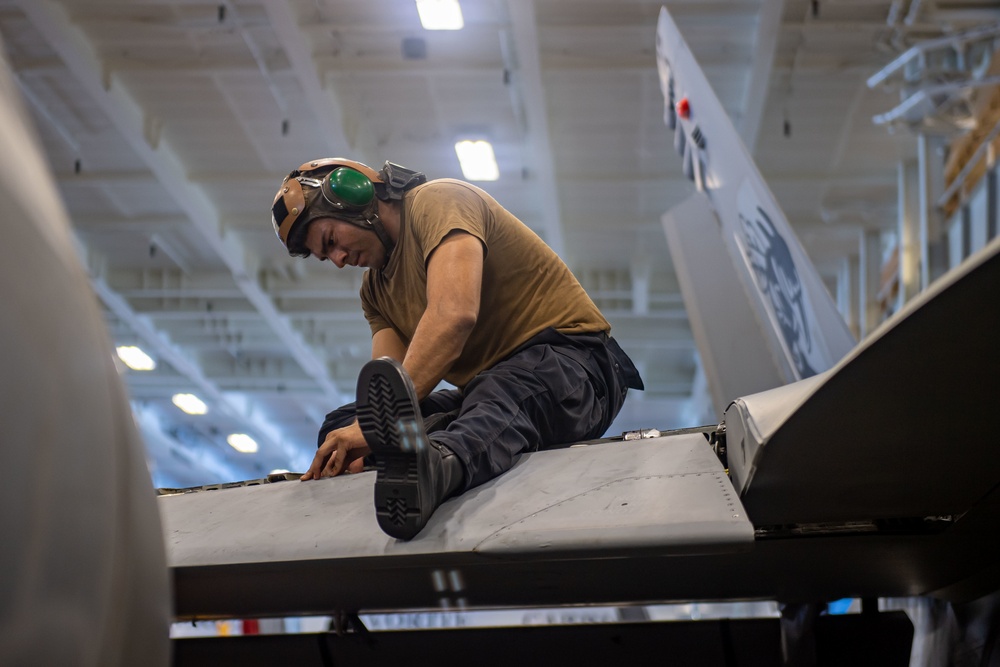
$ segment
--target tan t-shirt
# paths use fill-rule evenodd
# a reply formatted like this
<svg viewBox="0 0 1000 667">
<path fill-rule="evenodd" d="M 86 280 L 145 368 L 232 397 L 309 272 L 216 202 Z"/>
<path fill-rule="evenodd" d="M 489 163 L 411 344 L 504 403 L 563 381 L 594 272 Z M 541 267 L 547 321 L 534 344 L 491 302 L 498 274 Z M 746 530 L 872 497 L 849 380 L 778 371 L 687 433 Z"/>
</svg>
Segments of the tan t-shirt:
<svg viewBox="0 0 1000 667">
<path fill-rule="evenodd" d="M 529 339 L 550 326 L 566 334 L 610 331 L 610 325 L 565 264 L 537 235 L 480 188 L 458 180 L 440 179 L 419 186 L 406 193 L 402 205 L 400 237 L 388 264 L 383 269 L 366 271 L 360 293 L 364 311 L 373 333 L 391 327 L 408 346 L 426 307 L 426 263 L 431 253 L 449 232 L 462 229 L 481 240 L 485 248 L 483 279 L 479 317 L 462 352 L 445 379 L 460 388 L 481 371 L 493 366 Z"/>
</svg>

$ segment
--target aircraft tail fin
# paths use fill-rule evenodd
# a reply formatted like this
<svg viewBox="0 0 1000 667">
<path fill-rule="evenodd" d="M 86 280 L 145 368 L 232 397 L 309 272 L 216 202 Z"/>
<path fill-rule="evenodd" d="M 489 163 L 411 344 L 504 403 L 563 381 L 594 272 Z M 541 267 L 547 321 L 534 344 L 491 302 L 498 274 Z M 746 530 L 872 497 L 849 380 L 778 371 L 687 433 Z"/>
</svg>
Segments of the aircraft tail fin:
<svg viewBox="0 0 1000 667">
<path fill-rule="evenodd" d="M 699 193 L 693 194 L 661 216 L 668 246 L 685 305 L 692 333 L 699 350 L 701 368 L 706 381 L 714 419 L 720 421 L 732 400 L 786 384 L 789 380 L 772 352 L 771 336 L 754 312 L 720 235 L 720 225 L 706 198 Z"/>
<path fill-rule="evenodd" d="M 800 380 L 834 366 L 856 343 L 844 320 L 753 161 L 731 121 L 665 7 L 660 14 L 657 35 L 657 63 L 665 105 L 664 121 L 674 132 L 674 145 L 682 157 L 684 173 L 695 182 L 699 196 L 705 197 L 718 222 L 719 233 L 765 339 L 764 347 L 771 353 L 784 383 Z M 699 349 L 704 359 L 706 352 L 699 340 Z"/>
</svg>

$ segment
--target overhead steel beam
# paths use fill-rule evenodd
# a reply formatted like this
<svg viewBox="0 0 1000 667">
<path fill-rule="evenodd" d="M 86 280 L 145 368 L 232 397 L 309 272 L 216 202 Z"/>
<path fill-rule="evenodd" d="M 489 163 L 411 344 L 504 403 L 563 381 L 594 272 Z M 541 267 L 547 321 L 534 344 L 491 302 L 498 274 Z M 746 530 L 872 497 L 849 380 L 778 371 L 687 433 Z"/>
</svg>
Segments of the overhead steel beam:
<svg viewBox="0 0 1000 667">
<path fill-rule="evenodd" d="M 145 130 L 148 114 L 123 86 L 105 77 L 105 71 L 93 48 L 81 30 L 72 23 L 65 9 L 51 0 L 18 0 L 18 5 L 49 45 L 60 57 L 81 86 L 103 110 L 130 146 L 156 176 L 191 221 L 194 229 L 227 266 L 245 297 L 264 318 L 286 346 L 290 354 L 315 381 L 332 403 L 340 397 L 330 378 L 325 361 L 306 345 L 287 320 L 278 311 L 270 297 L 255 280 L 248 252 L 236 238 L 223 232 L 218 211 L 203 188 L 190 180 L 185 166 L 166 138 L 160 136 L 154 145 L 148 140 Z"/>
<path fill-rule="evenodd" d="M 312 41 L 302 28 L 290 2 L 265 2 L 264 6 L 275 34 L 289 61 L 302 89 L 306 103 L 313 114 L 320 129 L 320 133 L 332 154 L 350 157 L 353 147 L 344 130 L 343 112 L 333 90 L 325 86 L 310 48 Z"/>
<path fill-rule="evenodd" d="M 55 173 L 54 177 L 60 185 L 78 185 L 83 186 L 153 184 L 159 179 L 153 173 L 142 171 L 118 171 L 110 172 L 88 170 L 77 173 L 60 171 Z"/>
<path fill-rule="evenodd" d="M 73 135 L 57 117 L 51 113 L 47 106 L 42 102 L 32 89 L 26 82 L 23 75 L 18 73 L 16 80 L 23 96 L 37 111 L 56 131 L 60 137 L 73 152 L 79 155 L 81 148 L 79 143 Z"/>
<path fill-rule="evenodd" d="M 848 186 L 877 184 L 882 185 L 895 185 L 895 173 L 889 169 L 876 171 L 859 169 L 848 173 L 805 172 L 797 173 L 769 173 L 765 174 L 768 183 L 771 187 L 792 186 L 800 187 L 811 182 L 828 182 L 837 186 Z M 609 184 L 616 186 L 630 185 L 637 187 L 670 187 L 690 184 L 691 180 L 678 173 L 647 174 L 622 171 L 605 177 L 586 174 L 563 174 L 562 181 L 568 185 L 592 187 Z"/>
<path fill-rule="evenodd" d="M 543 210 L 545 237 L 547 244 L 561 257 L 565 250 L 561 217 L 561 211 L 549 127 L 545 89 L 542 80 L 541 62 L 535 12 L 535 3 L 531 0 L 508 0 L 507 5 L 511 26 L 511 39 L 514 49 L 515 66 L 511 73 L 514 82 L 521 90 L 520 101 L 523 107 L 527 147 L 531 162 L 528 170 L 536 175 Z M 521 110 L 515 109 L 516 116 Z"/>
<path fill-rule="evenodd" d="M 677 186 L 690 187 L 690 179 L 682 175 L 679 169 L 660 172 L 618 171 L 612 174 L 596 175 L 589 173 L 561 171 L 560 180 L 565 185 L 592 187 L 603 185 L 664 188 Z M 868 185 L 896 185 L 895 171 L 866 169 L 862 166 L 849 172 L 794 172 L 765 174 L 770 186 L 794 185 L 798 186 L 811 181 L 828 182 L 837 186 Z M 192 181 L 213 186 L 225 186 L 231 184 L 245 185 L 250 184 L 271 188 L 274 184 L 274 175 L 260 172 L 239 172 L 225 174 L 193 171 L 189 174 Z M 498 182 L 490 187 L 490 193 L 513 191 L 515 186 L 504 186 Z M 74 176 L 66 174 L 67 181 L 71 181 Z M 239 221 L 233 218 L 234 225 Z M 658 229 L 658 225 L 651 223 Z"/>
<path fill-rule="evenodd" d="M 759 133 L 764 108 L 769 95 L 771 74 L 775 57 L 784 4 L 784 0 L 763 0 L 758 15 L 754 52 L 743 107 L 744 111 L 739 127 L 741 138 L 749 152 L 753 154 Z"/>
</svg>

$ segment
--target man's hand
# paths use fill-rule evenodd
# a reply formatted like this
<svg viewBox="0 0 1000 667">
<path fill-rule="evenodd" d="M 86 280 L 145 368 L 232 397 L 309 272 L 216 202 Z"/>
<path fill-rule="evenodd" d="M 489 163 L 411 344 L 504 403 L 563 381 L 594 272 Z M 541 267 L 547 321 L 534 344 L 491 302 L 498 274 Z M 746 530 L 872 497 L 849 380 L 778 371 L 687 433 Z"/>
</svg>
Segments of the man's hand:
<svg viewBox="0 0 1000 667">
<path fill-rule="evenodd" d="M 308 471 L 301 477 L 300 481 L 336 476 L 346 471 L 352 473 L 362 472 L 363 466 L 363 458 L 370 452 L 359 425 L 356 420 L 349 426 L 332 431 L 328 434 L 324 442 L 319 448 Z"/>
</svg>

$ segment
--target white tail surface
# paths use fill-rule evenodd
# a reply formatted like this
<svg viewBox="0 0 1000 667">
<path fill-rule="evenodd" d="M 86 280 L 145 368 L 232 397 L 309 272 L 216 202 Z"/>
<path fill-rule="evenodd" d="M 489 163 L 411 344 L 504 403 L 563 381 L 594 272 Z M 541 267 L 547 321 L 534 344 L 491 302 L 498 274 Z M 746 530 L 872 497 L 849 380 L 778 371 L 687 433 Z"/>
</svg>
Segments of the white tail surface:
<svg viewBox="0 0 1000 667">
<path fill-rule="evenodd" d="M 665 122 L 674 132 L 674 144 L 683 159 L 684 173 L 693 180 L 717 217 L 720 234 L 764 336 L 785 382 L 794 382 L 830 368 L 855 346 L 855 341 L 823 283 L 798 240 L 666 8 L 660 12 L 657 34 L 657 63 L 665 104 Z"/>
</svg>

